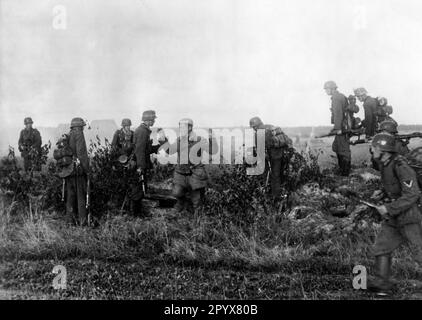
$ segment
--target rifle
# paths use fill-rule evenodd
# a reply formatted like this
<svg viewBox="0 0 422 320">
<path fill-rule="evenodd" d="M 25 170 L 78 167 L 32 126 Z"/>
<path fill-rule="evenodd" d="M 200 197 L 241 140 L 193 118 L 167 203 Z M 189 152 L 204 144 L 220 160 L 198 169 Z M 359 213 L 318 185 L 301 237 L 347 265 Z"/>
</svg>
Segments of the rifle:
<svg viewBox="0 0 422 320">
<path fill-rule="evenodd" d="M 401 140 L 407 140 L 407 141 L 413 138 L 422 138 L 422 133 L 420 132 L 412 132 L 414 133 L 406 134 L 396 134 L 395 137 L 396 139 Z"/>
<path fill-rule="evenodd" d="M 62 179 L 62 190 L 61 197 L 61 201 L 64 202 L 65 198 L 65 179 Z"/>
<path fill-rule="evenodd" d="M 271 172 L 272 168 L 271 170 L 271 165 L 269 161 L 267 162 L 268 166 L 268 170 L 266 178 L 265 188 L 268 188 L 269 181 Z"/>
<path fill-rule="evenodd" d="M 90 175 L 88 171 L 87 176 L 87 182 L 86 199 L 86 209 L 88 213 L 87 220 L 88 226 L 91 226 L 92 222 L 92 217 L 90 209 L 90 198 L 91 186 Z"/>
<path fill-rule="evenodd" d="M 362 129 L 353 129 L 349 132 L 344 133 L 347 134 L 351 136 L 359 136 L 364 133 L 363 132 Z M 338 133 L 330 132 L 328 134 L 324 134 L 319 136 L 314 137 L 318 139 L 332 136 L 336 136 L 337 134 Z"/>
</svg>

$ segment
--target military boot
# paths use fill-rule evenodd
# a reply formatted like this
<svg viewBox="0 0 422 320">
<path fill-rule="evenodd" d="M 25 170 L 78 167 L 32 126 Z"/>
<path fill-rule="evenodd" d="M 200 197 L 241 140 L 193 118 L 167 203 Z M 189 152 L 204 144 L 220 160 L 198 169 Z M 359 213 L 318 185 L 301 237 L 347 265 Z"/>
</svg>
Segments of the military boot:
<svg viewBox="0 0 422 320">
<path fill-rule="evenodd" d="M 177 197 L 177 201 L 174 207 L 175 211 L 178 213 L 180 213 L 184 211 L 186 206 L 186 201 L 185 197 Z"/>
<path fill-rule="evenodd" d="M 346 157 L 342 157 L 342 165 L 341 172 L 342 176 L 349 176 L 351 168 L 351 164 L 350 160 Z"/>
<path fill-rule="evenodd" d="M 387 295 L 392 290 L 393 286 L 392 282 L 390 281 L 391 271 L 391 256 L 389 255 L 376 256 L 376 267 L 377 271 L 376 278 L 368 282 L 368 289 L 369 291 L 377 293 L 381 295 Z"/>
</svg>

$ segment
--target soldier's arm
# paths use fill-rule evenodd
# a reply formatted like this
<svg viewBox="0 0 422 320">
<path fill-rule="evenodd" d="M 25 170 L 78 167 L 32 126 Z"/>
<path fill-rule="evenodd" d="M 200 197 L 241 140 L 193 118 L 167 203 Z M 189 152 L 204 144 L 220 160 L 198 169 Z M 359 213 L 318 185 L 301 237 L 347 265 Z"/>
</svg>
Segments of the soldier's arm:
<svg viewBox="0 0 422 320">
<path fill-rule="evenodd" d="M 336 131 L 342 130 L 342 123 L 344 114 L 343 113 L 342 100 L 339 98 L 341 97 L 333 96 L 332 105 L 332 109 L 334 126 L 333 130 Z"/>
<path fill-rule="evenodd" d="M 399 160 L 396 166 L 396 174 L 399 179 L 401 187 L 402 193 L 401 197 L 390 203 L 386 205 L 387 210 L 389 215 L 393 217 L 398 215 L 404 212 L 409 209 L 419 201 L 420 195 L 420 191 L 417 179 L 416 174 L 412 168 L 403 161 Z"/>
<path fill-rule="evenodd" d="M 80 160 L 83 170 L 87 173 L 89 172 L 89 163 L 87 149 L 86 142 L 82 131 L 76 133 L 75 136 L 75 145 L 76 155 L 79 160 Z"/>
<path fill-rule="evenodd" d="M 140 129 L 135 132 L 135 154 L 137 163 L 137 167 L 141 169 L 147 169 L 146 148 L 147 148 L 148 140 L 148 135 L 143 132 Z"/>
<path fill-rule="evenodd" d="M 23 149 L 23 130 L 22 132 L 21 130 L 20 135 L 18 142 L 18 147 L 21 152 Z"/>
<path fill-rule="evenodd" d="M 33 131 L 35 132 L 34 136 L 35 136 L 34 146 L 38 149 L 41 148 L 42 142 L 41 135 L 39 131 L 37 130 Z"/>
<path fill-rule="evenodd" d="M 374 134 L 375 130 L 374 124 L 375 122 L 376 106 L 377 108 L 375 99 L 368 99 L 364 104 L 365 120 L 366 128 L 365 126 L 365 131 L 366 135 L 372 136 Z"/>
<path fill-rule="evenodd" d="M 111 145 L 113 149 L 116 149 L 117 148 L 118 138 L 119 133 L 118 130 L 114 133 Z"/>
</svg>

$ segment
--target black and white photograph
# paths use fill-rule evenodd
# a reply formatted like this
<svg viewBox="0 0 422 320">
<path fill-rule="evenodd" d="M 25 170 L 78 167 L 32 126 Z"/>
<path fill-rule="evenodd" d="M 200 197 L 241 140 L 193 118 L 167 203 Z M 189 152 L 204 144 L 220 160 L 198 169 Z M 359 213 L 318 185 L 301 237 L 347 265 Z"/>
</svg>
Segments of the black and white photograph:
<svg viewBox="0 0 422 320">
<path fill-rule="evenodd" d="M 193 318 L 227 316 L 263 318 L 264 308 L 259 302 L 303 300 L 422 300 L 422 2 L 418 0 L 43 0 L 0 0 L 0 300 L 128 300 L 160 302 L 153 318 Z"/>
</svg>

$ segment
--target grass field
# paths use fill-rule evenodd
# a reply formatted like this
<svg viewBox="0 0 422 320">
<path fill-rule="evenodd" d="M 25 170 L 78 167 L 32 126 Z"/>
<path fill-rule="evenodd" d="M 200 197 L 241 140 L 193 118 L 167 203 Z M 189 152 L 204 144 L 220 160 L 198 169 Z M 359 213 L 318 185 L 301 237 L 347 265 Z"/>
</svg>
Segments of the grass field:
<svg viewBox="0 0 422 320">
<path fill-rule="evenodd" d="M 354 201 L 343 197 L 336 191 L 339 186 L 348 186 L 366 198 L 380 185 L 377 176 L 371 169 L 362 168 L 362 162 L 367 161 L 366 146 L 362 144 L 353 156 L 355 168 L 350 178 L 340 178 L 326 170 L 322 184 L 308 183 L 291 195 L 291 209 L 281 213 L 273 210 L 264 215 L 259 211 L 254 222 L 246 227 L 239 224 L 235 216 L 230 224 L 204 211 L 197 216 L 176 214 L 170 209 L 157 208 L 154 202 L 146 203 L 151 209 L 151 216 L 143 219 L 108 211 L 96 229 L 71 227 L 64 222 L 63 213 L 49 210 L 30 214 L 28 209 L 9 201 L 3 195 L 0 205 L 0 298 L 7 299 L 300 299 L 375 299 L 371 294 L 352 288 L 353 266 L 360 265 L 367 267 L 370 274 L 374 269 L 370 248 L 380 224 L 371 217 L 371 212 Z M 415 265 L 406 247 L 394 255 L 394 277 L 397 281 L 392 299 L 421 299 L 416 287 L 421 286 L 421 270 Z M 55 265 L 64 265 L 67 271 L 67 289 L 55 290 L 51 284 L 55 276 L 52 272 Z M 320 160 L 321 167 L 328 167 L 334 161 L 329 154 L 330 146 L 325 145 Z M 331 207 L 346 206 L 349 216 L 341 218 L 331 215 Z M 365 219 L 357 218 L 362 214 L 367 215 Z"/>
</svg>

